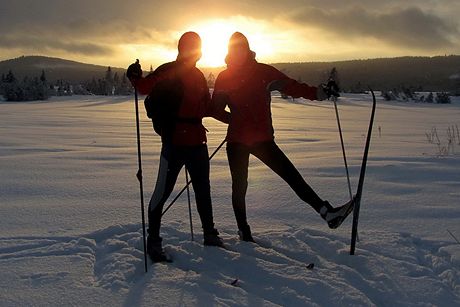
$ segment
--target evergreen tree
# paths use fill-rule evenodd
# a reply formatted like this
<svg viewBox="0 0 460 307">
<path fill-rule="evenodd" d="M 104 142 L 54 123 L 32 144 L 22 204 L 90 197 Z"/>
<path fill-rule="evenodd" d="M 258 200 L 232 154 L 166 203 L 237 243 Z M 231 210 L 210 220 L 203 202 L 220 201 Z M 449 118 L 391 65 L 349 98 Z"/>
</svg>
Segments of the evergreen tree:
<svg viewBox="0 0 460 307">
<path fill-rule="evenodd" d="M 124 73 L 122 77 L 121 84 L 120 96 L 121 95 L 128 95 L 132 93 L 132 88 L 131 84 L 126 75 L 126 73 Z"/>
<path fill-rule="evenodd" d="M 114 91 L 114 95 L 119 95 L 120 87 L 120 79 L 118 73 L 119 72 L 115 72 L 113 79 L 113 85 Z"/>
<path fill-rule="evenodd" d="M 43 69 L 40 77 L 41 82 L 45 83 L 46 81 L 45 71 Z"/>
<path fill-rule="evenodd" d="M 88 86 L 88 90 L 91 94 L 96 95 L 97 95 L 97 92 L 98 84 L 95 78 L 94 76 Z"/>
<path fill-rule="evenodd" d="M 336 84 L 339 89 L 340 89 L 340 84 L 339 75 L 337 70 L 334 66 L 330 73 L 329 79 L 332 79 Z"/>
<path fill-rule="evenodd" d="M 18 99 L 18 95 L 19 89 L 18 82 L 13 73 L 10 69 L 9 71 L 5 77 L 3 84 L 3 94 L 5 99 L 9 101 L 17 101 Z"/>
<path fill-rule="evenodd" d="M 13 83 L 13 82 L 17 81 L 12 71 L 10 69 L 7 75 L 6 74 L 5 82 L 9 83 Z"/>
<path fill-rule="evenodd" d="M 427 103 L 433 103 L 434 101 L 434 97 L 432 92 L 430 92 L 425 100 Z"/>
<path fill-rule="evenodd" d="M 106 72 L 104 86 L 103 94 L 106 95 L 112 95 L 113 93 L 113 83 L 114 83 L 112 71 L 110 66 L 109 66 Z"/>
<path fill-rule="evenodd" d="M 436 103 L 441 104 L 450 104 L 451 102 L 451 100 L 448 94 L 449 93 L 443 92 L 436 94 Z"/>
<path fill-rule="evenodd" d="M 96 95 L 107 95 L 107 88 L 105 79 L 98 79 L 98 87 Z"/>
<path fill-rule="evenodd" d="M 39 80 L 38 82 L 38 79 L 36 83 L 37 89 L 37 99 L 41 100 L 45 100 L 49 98 L 49 94 L 50 94 L 48 90 L 49 87 L 47 81 L 44 70 L 43 69 Z"/>
<path fill-rule="evenodd" d="M 460 74 L 457 74 L 457 78 L 456 76 L 455 81 L 456 81 L 454 86 L 455 90 L 454 91 L 454 95 L 459 96 L 460 96 Z"/>
<path fill-rule="evenodd" d="M 4 95 L 5 89 L 5 83 L 6 77 L 4 73 L 2 73 L 2 75 L 0 85 L 0 95 Z"/>
</svg>

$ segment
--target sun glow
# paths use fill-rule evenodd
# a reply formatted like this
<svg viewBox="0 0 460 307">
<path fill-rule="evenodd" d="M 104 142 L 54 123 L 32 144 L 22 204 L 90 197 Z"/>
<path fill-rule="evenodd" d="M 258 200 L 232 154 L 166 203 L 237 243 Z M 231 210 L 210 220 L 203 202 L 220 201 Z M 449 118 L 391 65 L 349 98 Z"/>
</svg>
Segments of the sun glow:
<svg viewBox="0 0 460 307">
<path fill-rule="evenodd" d="M 202 58 L 199 62 L 200 66 L 207 66 L 214 67 L 226 65 L 224 60 L 227 53 L 227 48 L 228 40 L 233 32 L 235 32 L 235 28 L 228 24 L 217 22 L 204 25 L 196 30 L 202 38 Z"/>
<path fill-rule="evenodd" d="M 272 55 L 273 45 L 268 35 L 263 34 L 263 26 L 257 25 L 247 20 L 236 20 L 232 21 L 222 20 L 215 20 L 190 27 L 190 30 L 195 31 L 202 37 L 202 58 L 197 64 L 202 67 L 212 67 L 225 66 L 225 57 L 227 54 L 227 46 L 229 38 L 234 32 L 239 31 L 247 36 L 252 50 L 256 52 L 258 58 L 264 57 Z"/>
</svg>

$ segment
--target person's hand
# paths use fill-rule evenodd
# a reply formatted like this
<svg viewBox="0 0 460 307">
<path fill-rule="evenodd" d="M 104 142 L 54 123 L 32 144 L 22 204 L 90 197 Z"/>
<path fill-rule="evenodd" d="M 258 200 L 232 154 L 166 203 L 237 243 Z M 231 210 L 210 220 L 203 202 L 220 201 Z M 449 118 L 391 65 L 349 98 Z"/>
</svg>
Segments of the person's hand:
<svg viewBox="0 0 460 307">
<path fill-rule="evenodd" d="M 320 84 L 317 88 L 317 93 L 316 91 L 317 96 L 317 100 L 325 100 L 330 98 L 331 96 L 336 97 L 340 97 L 340 94 L 339 94 L 337 85 L 335 83 L 331 83 L 331 81 L 327 83 L 329 84 Z"/>
<path fill-rule="evenodd" d="M 325 90 L 326 92 L 329 96 L 340 97 L 339 90 L 339 88 L 336 82 L 331 78 L 326 85 L 326 89 Z"/>
<path fill-rule="evenodd" d="M 134 81 L 142 77 L 143 72 L 142 71 L 141 66 L 138 59 L 137 59 L 135 63 L 132 64 L 128 67 L 126 75 L 127 77 L 130 81 Z"/>
<path fill-rule="evenodd" d="M 331 96 L 329 95 L 328 95 L 325 89 L 326 88 L 324 84 L 320 84 L 317 88 L 316 93 L 316 100 L 320 101 L 328 99 Z"/>
</svg>

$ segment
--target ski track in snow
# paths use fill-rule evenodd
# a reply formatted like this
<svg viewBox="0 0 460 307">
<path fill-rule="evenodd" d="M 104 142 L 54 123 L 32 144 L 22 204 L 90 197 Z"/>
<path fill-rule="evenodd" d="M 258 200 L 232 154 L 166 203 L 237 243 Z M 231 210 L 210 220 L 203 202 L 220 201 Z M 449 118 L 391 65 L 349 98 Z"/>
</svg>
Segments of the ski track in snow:
<svg viewBox="0 0 460 307">
<path fill-rule="evenodd" d="M 262 246 L 240 241 L 233 235 L 220 231 L 229 250 L 202 246 L 200 234 L 196 234 L 196 241 L 190 241 L 189 234 L 177 230 L 177 225 L 167 223 L 162 229 L 165 240 L 165 249 L 173 256 L 173 264 L 149 264 L 149 272 L 144 274 L 142 234 L 140 225 L 119 225 L 78 237 L 32 237 L 0 238 L 0 266 L 2 273 L 10 277 L 10 283 L 21 285 L 23 297 L 15 299 L 7 295 L 4 302 L 29 303 L 27 293 L 48 287 L 53 287 L 61 281 L 78 288 L 102 288 L 107 292 L 120 297 L 125 304 L 149 305 L 149 300 L 158 296 L 167 297 L 166 301 L 158 301 L 169 305 L 254 305 L 293 306 L 306 305 L 333 306 L 356 305 L 398 306 L 439 305 L 448 306 L 460 303 L 460 261 L 451 255 L 452 250 L 459 247 L 449 243 L 424 240 L 405 233 L 371 232 L 361 233 L 361 240 L 355 256 L 349 256 L 349 243 L 341 237 L 308 228 L 258 232 L 255 236 Z M 52 271 L 41 271 L 30 268 L 24 272 L 15 272 L 14 266 L 23 261 L 25 265 L 38 259 L 64 265 Z M 75 280 L 72 266 L 65 266 L 66 262 L 78 264 L 83 263 L 89 268 L 84 275 Z M 316 267 L 311 271 L 305 266 L 312 261 Z M 230 285 L 237 278 L 236 286 Z"/>
</svg>

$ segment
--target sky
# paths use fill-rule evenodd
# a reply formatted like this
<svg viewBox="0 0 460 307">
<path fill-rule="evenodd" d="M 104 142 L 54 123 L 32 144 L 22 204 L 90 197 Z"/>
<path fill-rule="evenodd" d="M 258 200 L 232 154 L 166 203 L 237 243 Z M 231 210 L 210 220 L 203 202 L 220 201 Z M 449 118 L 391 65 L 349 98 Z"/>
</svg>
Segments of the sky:
<svg viewBox="0 0 460 307">
<path fill-rule="evenodd" d="M 285 62 L 332 61 L 384 57 L 460 54 L 460 1 L 456 0 L 369 0 L 365 1 L 321 0 L 210 1 L 206 0 L 190 1 L 113 0 L 0 0 L 0 61 L 24 55 L 44 55 L 109 66 L 126 67 L 138 57 L 144 66 L 157 66 L 164 62 L 174 60 L 177 54 L 177 41 L 184 31 L 197 31 L 203 40 L 203 56 L 197 66 L 223 66 L 228 39 L 234 31 L 240 31 L 249 38 L 251 49 L 256 52 L 258 61 L 269 63 Z"/>
</svg>

